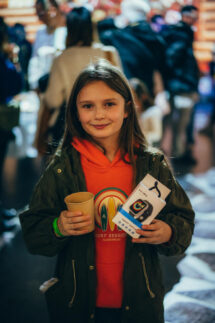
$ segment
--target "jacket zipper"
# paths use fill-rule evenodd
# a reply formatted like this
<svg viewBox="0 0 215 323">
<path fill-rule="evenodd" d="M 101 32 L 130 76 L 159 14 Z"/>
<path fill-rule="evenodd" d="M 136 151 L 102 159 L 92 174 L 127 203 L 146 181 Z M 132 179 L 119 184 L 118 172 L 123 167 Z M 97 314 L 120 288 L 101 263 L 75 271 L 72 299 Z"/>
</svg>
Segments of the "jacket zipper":
<svg viewBox="0 0 215 323">
<path fill-rule="evenodd" d="M 73 273 L 74 287 L 74 291 L 71 301 L 69 303 L 69 307 L 72 307 L 76 294 L 76 278 L 75 265 L 75 261 L 73 258 L 72 263 Z"/>
<path fill-rule="evenodd" d="M 149 281 L 147 273 L 146 268 L 144 257 L 140 252 L 139 255 L 141 259 L 143 271 L 146 283 L 147 288 L 151 298 L 155 298 L 155 294 L 153 292 L 150 287 Z"/>
</svg>

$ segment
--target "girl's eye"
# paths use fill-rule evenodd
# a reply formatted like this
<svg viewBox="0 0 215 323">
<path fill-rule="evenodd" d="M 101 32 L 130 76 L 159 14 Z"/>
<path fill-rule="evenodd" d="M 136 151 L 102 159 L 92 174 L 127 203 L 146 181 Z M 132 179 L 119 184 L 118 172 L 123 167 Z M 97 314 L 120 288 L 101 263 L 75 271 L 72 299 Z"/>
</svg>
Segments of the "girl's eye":
<svg viewBox="0 0 215 323">
<path fill-rule="evenodd" d="M 107 102 L 106 105 L 107 107 L 111 107 L 115 105 L 115 102 Z"/>
<path fill-rule="evenodd" d="M 82 107 L 86 109 L 88 109 L 92 108 L 93 105 L 91 104 L 84 104 Z"/>
</svg>

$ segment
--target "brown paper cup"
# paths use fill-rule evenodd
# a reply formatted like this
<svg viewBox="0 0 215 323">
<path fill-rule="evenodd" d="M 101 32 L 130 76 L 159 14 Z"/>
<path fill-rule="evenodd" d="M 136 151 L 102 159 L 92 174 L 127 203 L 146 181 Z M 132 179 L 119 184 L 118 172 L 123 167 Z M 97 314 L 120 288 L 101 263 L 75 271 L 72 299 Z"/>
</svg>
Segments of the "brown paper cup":
<svg viewBox="0 0 215 323">
<path fill-rule="evenodd" d="M 93 220 L 92 225 L 90 225 L 89 230 L 89 232 L 93 231 L 95 228 L 94 206 L 94 196 L 92 193 L 88 192 L 77 192 L 79 193 L 74 193 L 69 195 L 65 197 L 64 202 L 66 203 L 68 211 L 80 211 L 86 214 L 90 214 Z"/>
</svg>

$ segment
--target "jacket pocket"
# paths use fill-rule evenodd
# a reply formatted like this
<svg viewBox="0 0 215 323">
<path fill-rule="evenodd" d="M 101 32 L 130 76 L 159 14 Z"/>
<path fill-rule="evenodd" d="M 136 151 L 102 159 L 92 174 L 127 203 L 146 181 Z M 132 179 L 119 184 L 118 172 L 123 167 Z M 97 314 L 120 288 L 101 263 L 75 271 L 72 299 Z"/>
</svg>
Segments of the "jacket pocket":
<svg viewBox="0 0 215 323">
<path fill-rule="evenodd" d="M 151 289 L 148 276 L 146 268 L 144 256 L 143 257 L 142 253 L 139 253 L 139 257 L 141 258 L 142 267 L 144 276 L 146 282 L 146 286 L 148 291 L 151 298 L 155 298 L 156 295 L 155 294 Z"/>
<path fill-rule="evenodd" d="M 77 283 L 76 283 L 75 260 L 72 260 L 72 269 L 70 266 L 71 272 L 71 284 L 68 284 L 60 279 L 56 278 L 57 277 L 52 278 L 44 283 L 40 286 L 40 290 L 44 293 L 46 300 L 48 310 L 51 322 L 63 322 L 67 322 L 66 318 L 69 314 L 70 308 L 73 306 L 76 294 Z"/>
<path fill-rule="evenodd" d="M 51 278 L 51 279 L 41 285 L 40 289 L 44 294 L 46 300 L 48 312 L 49 312 L 50 322 L 57 322 L 67 311 L 68 306 L 66 303 L 65 293 L 64 288 L 61 281 L 57 278 Z"/>
<path fill-rule="evenodd" d="M 39 289 L 42 293 L 46 293 L 47 290 L 56 284 L 59 280 L 58 278 L 54 277 L 50 279 L 49 280 L 44 282 L 39 288 Z"/>
</svg>

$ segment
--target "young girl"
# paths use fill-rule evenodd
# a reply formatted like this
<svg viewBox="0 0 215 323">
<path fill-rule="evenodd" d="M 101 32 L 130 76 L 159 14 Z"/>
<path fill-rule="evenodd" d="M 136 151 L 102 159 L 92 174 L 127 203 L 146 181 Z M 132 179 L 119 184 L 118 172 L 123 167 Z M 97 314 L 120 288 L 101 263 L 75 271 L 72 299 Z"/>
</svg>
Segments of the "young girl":
<svg viewBox="0 0 215 323">
<path fill-rule="evenodd" d="M 44 94 L 43 102 L 47 109 L 51 109 L 52 111 L 51 117 L 49 121 L 49 132 L 54 143 L 58 143 L 63 133 L 64 127 L 65 103 L 67 103 L 75 80 L 79 73 L 84 67 L 97 58 L 107 58 L 109 54 L 112 61 L 116 66 L 120 66 L 120 60 L 117 52 L 113 46 L 104 46 L 98 43 L 93 43 L 93 24 L 90 11 L 84 7 L 76 7 L 69 12 L 66 17 L 67 34 L 66 43 L 66 49 L 54 61 L 51 70 L 48 86 Z"/>
<path fill-rule="evenodd" d="M 159 323 L 164 322 L 163 313 L 163 301 L 164 291 L 158 257 L 158 252 L 169 256 L 183 253 L 190 243 L 194 224 L 194 213 L 186 194 L 174 178 L 162 153 L 152 150 L 148 147 L 138 124 L 132 94 L 128 82 L 120 71 L 105 61 L 100 60 L 82 71 L 75 82 L 66 112 L 66 127 L 62 147 L 59 149 L 37 185 L 28 209 L 20 216 L 24 237 L 30 253 L 51 256 L 58 255 L 55 276 L 41 287 L 46 296 L 51 322 L 85 322 Z M 146 225 L 136 231 L 141 235 L 139 239 L 133 239 L 115 225 L 112 220 L 119 206 L 123 204 L 134 188 L 148 172 L 171 189 L 166 206 L 159 215 L 150 225 Z M 80 191 L 88 191 L 95 194 L 95 214 L 96 228 L 94 232 L 89 232 L 90 216 L 81 213 L 67 211 L 64 199 L 68 194 Z"/>
</svg>

